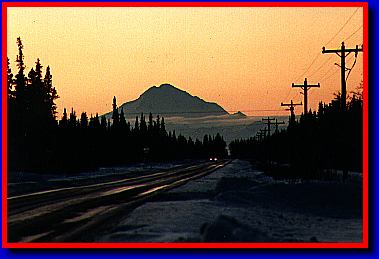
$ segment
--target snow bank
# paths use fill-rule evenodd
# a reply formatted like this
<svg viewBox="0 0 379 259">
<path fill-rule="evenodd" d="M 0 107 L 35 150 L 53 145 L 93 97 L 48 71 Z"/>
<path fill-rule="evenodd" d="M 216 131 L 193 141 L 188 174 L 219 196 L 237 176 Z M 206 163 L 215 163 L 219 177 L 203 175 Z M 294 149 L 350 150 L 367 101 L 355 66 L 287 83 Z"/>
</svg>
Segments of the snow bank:
<svg viewBox="0 0 379 259">
<path fill-rule="evenodd" d="M 296 183 L 277 182 L 266 176 L 261 172 L 253 169 L 248 161 L 234 160 L 233 162 L 209 175 L 186 184 L 161 195 L 153 200 L 135 209 L 132 213 L 125 216 L 116 227 L 103 234 L 97 241 L 116 242 L 287 242 L 360 242 L 362 237 L 361 202 L 361 185 L 354 183 L 343 184 L 338 182 Z"/>
</svg>

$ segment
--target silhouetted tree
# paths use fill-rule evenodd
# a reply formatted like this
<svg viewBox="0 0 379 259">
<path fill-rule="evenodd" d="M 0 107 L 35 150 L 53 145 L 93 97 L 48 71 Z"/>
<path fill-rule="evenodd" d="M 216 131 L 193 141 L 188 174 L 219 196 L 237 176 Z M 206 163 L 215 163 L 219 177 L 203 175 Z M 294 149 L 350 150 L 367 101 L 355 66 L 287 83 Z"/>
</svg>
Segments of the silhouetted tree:
<svg viewBox="0 0 379 259">
<path fill-rule="evenodd" d="M 139 121 L 138 116 L 136 116 L 134 130 L 135 132 L 139 132 Z"/>
<path fill-rule="evenodd" d="M 101 128 L 104 130 L 106 130 L 107 126 L 107 121 L 105 116 L 101 116 L 101 121 L 100 125 L 101 123 Z"/>
<path fill-rule="evenodd" d="M 7 85 L 8 101 L 13 104 L 15 96 L 14 89 L 13 90 L 14 82 L 13 76 L 10 66 L 9 58 L 7 58 Z"/>
<path fill-rule="evenodd" d="M 144 117 L 143 113 L 141 113 L 140 120 L 140 127 L 139 129 L 141 133 L 142 134 L 144 135 L 147 131 L 147 127 L 145 119 L 145 115 Z"/>
<path fill-rule="evenodd" d="M 163 116 L 160 123 L 160 130 L 161 134 L 166 135 L 165 121 Z"/>
<path fill-rule="evenodd" d="M 100 127 L 101 126 L 99 116 L 97 112 L 96 115 L 94 118 L 94 127 L 95 129 L 99 129 Z"/>
<path fill-rule="evenodd" d="M 66 108 L 64 108 L 62 119 L 60 120 L 59 125 L 60 127 L 65 128 L 68 126 L 68 118 Z"/>
<path fill-rule="evenodd" d="M 55 100 L 59 98 L 56 89 L 52 84 L 52 77 L 49 66 L 47 66 L 45 75 L 44 80 L 45 93 L 44 94 L 44 100 L 48 114 L 49 117 L 51 121 L 54 121 L 56 118 L 57 111 L 56 113 L 57 106 L 56 108 Z"/>
<path fill-rule="evenodd" d="M 72 108 L 69 118 L 69 125 L 71 128 L 75 128 L 77 124 L 76 118 L 76 114 L 73 108 Z"/>
<path fill-rule="evenodd" d="M 153 129 L 153 117 L 151 111 L 149 114 L 148 128 L 148 132 L 151 133 L 152 133 Z"/>
<path fill-rule="evenodd" d="M 310 111 L 308 114 L 300 116 L 299 122 L 289 125 L 287 129 L 276 133 L 270 137 L 270 145 L 268 145 L 267 140 L 258 141 L 255 139 L 239 140 L 235 140 L 230 143 L 229 148 L 233 157 L 241 157 L 253 159 L 262 163 L 266 158 L 263 154 L 270 152 L 272 160 L 279 164 L 290 164 L 291 168 L 292 176 L 297 175 L 303 177 L 319 177 L 324 169 L 342 169 L 360 171 L 362 170 L 362 102 L 361 96 L 353 94 L 348 101 L 346 111 L 341 111 L 341 97 L 338 92 L 329 104 L 319 103 L 317 112 Z M 286 147 L 285 151 L 276 147 Z"/>
<path fill-rule="evenodd" d="M 206 145 L 197 139 L 187 138 L 181 134 L 177 137 L 175 131 L 167 132 L 164 118 L 157 115 L 155 121 L 152 113 L 149 113 L 147 124 L 144 114 L 137 116 L 133 129 L 128 121 L 126 120 L 123 108 L 119 113 L 115 96 L 112 103 L 112 121 L 105 116 L 91 115 L 89 119 L 86 112 L 82 112 L 79 119 L 73 107 L 69 115 L 65 107 L 61 118 L 57 119 L 57 114 L 55 101 L 59 97 L 53 84 L 50 67 L 48 65 L 43 78 L 43 66 L 38 58 L 35 63 L 35 67 L 31 68 L 26 79 L 23 49 L 23 45 L 19 37 L 17 41 L 18 53 L 16 61 L 18 71 L 14 79 L 8 59 L 7 70 L 8 119 L 8 141 L 9 145 L 8 160 L 10 169 L 43 171 L 54 169 L 66 172 L 70 170 L 80 170 L 102 166 L 111 166 L 133 162 L 164 161 L 179 159 L 204 159 L 210 154 L 222 157 L 226 152 L 226 145 L 221 135 L 217 134 L 214 138 L 206 136 Z"/>
<path fill-rule="evenodd" d="M 19 52 L 16 59 L 16 63 L 18 70 L 18 72 L 15 77 L 16 77 L 15 82 L 15 96 L 16 100 L 19 110 L 19 114 L 20 116 L 22 111 L 23 113 L 25 109 L 25 105 L 26 101 L 25 98 L 26 84 L 26 80 L 24 72 L 25 68 L 23 50 L 23 45 L 20 37 L 18 37 L 17 40 L 18 52 Z"/>
<path fill-rule="evenodd" d="M 124 130 L 128 129 L 127 128 L 127 125 L 123 110 L 123 108 L 121 108 L 120 117 L 120 128 Z"/>
<path fill-rule="evenodd" d="M 86 113 L 84 112 L 82 112 L 81 115 L 80 122 L 80 126 L 84 129 L 86 129 L 88 126 L 88 118 Z"/>
<path fill-rule="evenodd" d="M 119 123 L 119 116 L 116 102 L 116 98 L 114 95 L 112 107 L 113 107 L 112 117 L 113 123 L 113 127 L 118 127 Z"/>
</svg>

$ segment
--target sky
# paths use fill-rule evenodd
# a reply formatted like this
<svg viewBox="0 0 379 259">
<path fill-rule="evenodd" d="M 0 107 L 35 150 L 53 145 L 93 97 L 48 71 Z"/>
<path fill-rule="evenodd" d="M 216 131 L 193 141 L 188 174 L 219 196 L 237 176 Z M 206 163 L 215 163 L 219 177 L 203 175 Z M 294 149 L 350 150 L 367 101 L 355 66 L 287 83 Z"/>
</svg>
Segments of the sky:
<svg viewBox="0 0 379 259">
<path fill-rule="evenodd" d="M 308 102 L 310 108 L 315 109 L 320 101 L 329 102 L 341 87 L 340 69 L 335 63 L 341 62 L 337 54 L 321 54 L 322 47 L 329 49 L 339 49 L 343 40 L 348 48 L 363 44 L 363 9 L 355 7 L 302 7 L 166 7 L 105 7 L 101 8 L 75 7 L 9 7 L 7 21 L 7 56 L 11 59 L 13 71 L 16 75 L 15 63 L 17 52 L 16 38 L 20 36 L 23 42 L 25 60 L 28 72 L 39 57 L 44 68 L 49 64 L 53 77 L 53 83 L 60 97 L 57 101 L 59 115 L 66 108 L 89 114 L 102 114 L 111 111 L 113 95 L 119 104 L 136 99 L 151 86 L 169 83 L 207 101 L 216 102 L 230 112 L 241 111 L 251 116 L 280 115 L 289 113 L 280 106 L 281 102 L 299 102 L 303 100 L 300 89 L 291 87 L 291 83 L 302 84 L 307 76 L 309 85 L 320 83 L 320 89 L 312 88 L 309 92 Z M 347 82 L 347 90 L 352 91 L 359 85 L 363 77 L 363 57 L 361 53 Z M 353 54 L 347 57 L 347 67 L 351 67 L 355 59 Z M 301 113 L 301 107 L 295 111 Z"/>
</svg>

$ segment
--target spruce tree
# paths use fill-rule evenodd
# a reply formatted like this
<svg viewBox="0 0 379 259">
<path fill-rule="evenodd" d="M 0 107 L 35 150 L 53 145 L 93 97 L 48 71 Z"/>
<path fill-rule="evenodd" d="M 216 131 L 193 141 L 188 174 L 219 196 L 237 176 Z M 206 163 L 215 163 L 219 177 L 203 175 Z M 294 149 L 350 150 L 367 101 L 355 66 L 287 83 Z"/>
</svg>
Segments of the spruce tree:
<svg viewBox="0 0 379 259">
<path fill-rule="evenodd" d="M 160 117 L 158 114 L 157 117 L 155 127 L 155 131 L 158 132 L 160 131 L 161 127 L 161 122 Z"/>
<path fill-rule="evenodd" d="M 165 122 L 164 117 L 162 117 L 160 125 L 160 132 L 164 137 L 166 134 Z"/>
<path fill-rule="evenodd" d="M 16 101 L 19 109 L 23 112 L 25 107 L 24 107 L 26 103 L 25 97 L 26 85 L 26 80 L 24 72 L 25 68 L 23 50 L 23 45 L 20 37 L 18 37 L 17 40 L 18 52 L 19 52 L 16 59 L 16 63 L 18 70 L 18 72 L 15 77 L 16 78 L 15 83 L 15 95 Z M 21 115 L 23 114 L 18 114 Z"/>
<path fill-rule="evenodd" d="M 82 112 L 81 115 L 80 122 L 81 128 L 86 129 L 88 126 L 88 118 L 86 112 Z"/>
<path fill-rule="evenodd" d="M 44 80 L 44 100 L 46 107 L 46 111 L 48 115 L 51 120 L 55 120 L 57 112 L 56 113 L 57 106 L 56 108 L 55 100 L 59 98 L 56 88 L 52 85 L 52 77 L 49 66 L 47 66 L 45 75 Z"/>
<path fill-rule="evenodd" d="M 119 125 L 119 116 L 116 102 L 116 98 L 114 95 L 112 107 L 113 107 L 112 119 L 113 121 L 113 127 L 118 127 Z"/>
<path fill-rule="evenodd" d="M 105 131 L 107 128 L 107 121 L 105 116 L 103 116 L 105 115 L 101 116 L 101 124 L 100 122 L 101 128 Z"/>
<path fill-rule="evenodd" d="M 153 129 L 153 116 L 151 112 L 149 114 L 148 128 L 148 132 L 151 133 L 152 133 Z"/>
<path fill-rule="evenodd" d="M 136 116 L 134 130 L 134 132 L 138 133 L 139 131 L 139 121 L 138 116 Z"/>
<path fill-rule="evenodd" d="M 61 121 L 59 122 L 59 126 L 63 128 L 66 128 L 68 124 L 68 118 L 66 108 L 64 108 L 63 115 Z"/>
<path fill-rule="evenodd" d="M 94 128 L 98 129 L 99 127 L 100 129 L 100 122 L 98 113 L 96 113 L 96 116 L 94 118 Z"/>
<path fill-rule="evenodd" d="M 140 132 L 144 135 L 147 131 L 147 127 L 145 119 L 145 115 L 144 117 L 143 113 L 141 113 L 140 122 Z"/>
<path fill-rule="evenodd" d="M 76 114 L 73 108 L 72 108 L 69 119 L 69 125 L 71 128 L 75 128 L 77 124 L 76 119 Z"/>
<path fill-rule="evenodd" d="M 120 117 L 119 115 L 120 119 L 120 123 L 119 121 L 120 127 L 123 131 L 124 130 L 127 128 L 127 125 L 123 110 L 123 108 L 121 108 Z"/>
<path fill-rule="evenodd" d="M 12 105 L 14 100 L 14 92 L 13 88 L 14 84 L 13 75 L 10 66 L 10 62 L 8 57 L 7 60 L 7 92 L 8 96 L 9 104 Z"/>
</svg>

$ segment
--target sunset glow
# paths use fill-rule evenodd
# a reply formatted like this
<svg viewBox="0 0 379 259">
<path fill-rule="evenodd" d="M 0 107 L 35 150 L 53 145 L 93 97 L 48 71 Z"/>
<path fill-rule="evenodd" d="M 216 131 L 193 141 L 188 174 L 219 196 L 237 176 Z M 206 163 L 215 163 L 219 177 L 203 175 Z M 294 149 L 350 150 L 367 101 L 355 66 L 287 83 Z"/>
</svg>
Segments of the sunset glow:
<svg viewBox="0 0 379 259">
<path fill-rule="evenodd" d="M 319 7 L 279 7 L 275 8 L 253 7 L 234 8 L 216 7 L 198 7 L 94 8 L 56 8 L 10 7 L 8 11 L 7 55 L 12 60 L 12 71 L 16 73 L 15 61 L 17 53 L 16 39 L 19 35 L 23 41 L 27 73 L 39 57 L 44 68 L 50 65 L 54 83 L 60 97 L 57 102 L 59 114 L 65 108 L 73 108 L 78 112 L 85 111 L 89 114 L 110 112 L 112 99 L 116 95 L 119 104 L 136 99 L 151 86 L 169 83 L 207 101 L 216 102 L 230 112 L 241 111 L 249 115 L 288 114 L 280 105 L 281 102 L 302 101 L 300 90 L 291 88 L 292 83 L 301 84 L 306 76 L 310 84 L 321 83 L 321 89 L 312 89 L 309 94 L 309 107 L 315 110 L 320 100 L 327 102 L 333 98 L 333 94 L 340 90 L 340 68 L 336 65 L 340 60 L 337 55 L 322 55 L 322 46 L 333 49 L 340 48 L 342 40 L 350 48 L 363 44 L 363 9 L 354 7 Z M 363 55 L 358 55 L 356 64 L 347 82 L 347 92 L 354 90 L 362 81 Z M 351 67 L 354 61 L 354 55 L 347 57 L 347 67 Z"/>
</svg>

